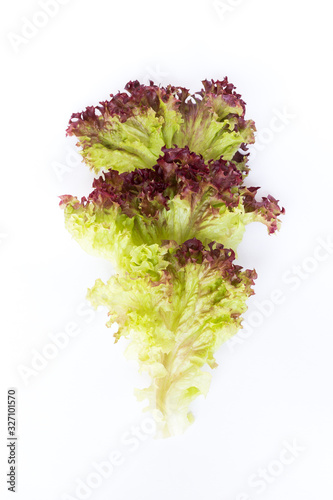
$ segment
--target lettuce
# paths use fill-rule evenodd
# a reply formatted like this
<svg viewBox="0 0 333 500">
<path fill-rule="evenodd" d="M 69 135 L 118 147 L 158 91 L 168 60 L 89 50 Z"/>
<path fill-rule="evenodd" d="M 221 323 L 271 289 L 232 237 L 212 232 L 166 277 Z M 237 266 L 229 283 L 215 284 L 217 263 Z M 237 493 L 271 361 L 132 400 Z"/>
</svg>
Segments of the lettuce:
<svg viewBox="0 0 333 500">
<path fill-rule="evenodd" d="M 76 197 L 63 196 L 61 204 L 65 210 L 66 227 L 86 251 L 110 260 L 117 270 L 128 269 L 127 257 L 137 245 L 161 245 L 164 240 L 173 240 L 180 244 L 195 237 L 206 244 L 213 240 L 236 251 L 248 223 L 257 221 L 266 224 L 269 233 L 275 232 L 280 223 L 278 217 L 283 211 L 278 205 L 277 200 L 270 196 L 259 201 L 254 198 L 258 188 L 248 188 L 243 185 L 242 174 L 233 163 L 221 159 L 205 163 L 202 157 L 185 148 L 163 149 L 156 165 L 150 169 L 139 169 L 129 173 L 120 173 L 110 170 L 93 182 L 94 189 L 87 198 L 82 198 L 80 202 Z"/>
<path fill-rule="evenodd" d="M 253 120 L 245 120 L 245 103 L 226 78 L 222 81 L 204 81 L 202 90 L 192 96 L 186 88 L 169 86 L 165 88 L 131 82 L 126 85 L 126 92 L 111 96 L 111 100 L 72 115 L 67 133 L 76 136 L 85 162 L 97 174 L 90 194 L 80 200 L 72 195 L 62 195 L 60 204 L 64 211 L 66 228 L 87 252 L 106 259 L 113 264 L 116 273 L 105 283 L 98 279 L 87 295 L 94 307 L 103 306 L 108 310 L 108 327 L 117 322 L 119 327 L 115 337 L 116 343 L 122 336 L 128 339 L 127 355 L 137 361 L 141 370 L 150 375 L 152 385 L 136 393 L 139 399 L 148 401 L 148 408 L 158 422 L 158 435 L 164 437 L 181 433 L 194 420 L 189 404 L 198 396 L 207 394 L 211 377 L 210 369 L 217 367 L 214 355 L 220 345 L 239 330 L 247 300 L 253 293 L 256 270 L 244 270 L 233 262 L 247 224 L 257 221 L 265 224 L 270 235 L 280 228 L 280 217 L 285 211 L 271 195 L 258 200 L 256 196 L 259 188 L 245 186 L 245 179 L 249 170 L 247 145 L 254 142 L 255 126 Z"/>
<path fill-rule="evenodd" d="M 137 255 L 133 255 L 134 274 L 114 275 L 106 284 L 98 279 L 87 295 L 94 307 L 102 305 L 109 309 L 109 326 L 116 320 L 119 325 L 116 341 L 122 336 L 131 339 L 127 350 L 128 356 L 138 361 L 141 370 L 148 372 L 152 380 L 151 387 L 137 392 L 139 399 L 149 399 L 148 408 L 156 419 L 159 435 L 163 437 L 182 433 L 193 420 L 193 416 L 189 409 L 190 402 L 200 394 L 207 395 L 212 374 L 202 369 L 206 364 L 213 369 L 217 365 L 213 355 L 221 344 L 238 331 L 241 323 L 241 315 L 246 309 L 245 301 L 253 292 L 251 287 L 256 276 L 255 271 L 244 271 L 233 263 L 234 251 L 225 249 L 221 244 L 209 243 L 207 250 L 199 240 L 191 239 L 180 245 L 173 242 L 163 245 L 159 254 L 149 255 L 146 261 L 146 246 L 139 247 Z"/>
<path fill-rule="evenodd" d="M 126 92 L 111 95 L 111 100 L 102 102 L 97 106 L 88 106 L 85 111 L 73 114 L 66 134 L 76 136 L 84 159 L 91 169 L 97 173 L 111 169 L 121 172 L 126 172 L 141 168 L 153 168 L 163 147 L 188 147 L 192 151 L 203 156 L 205 160 L 218 159 L 222 156 L 226 160 L 238 161 L 240 169 L 243 169 L 244 155 L 238 151 L 241 146 L 246 149 L 246 145 L 254 142 L 255 126 L 253 120 L 245 120 L 245 104 L 240 95 L 236 93 L 234 86 L 226 78 L 222 81 L 203 81 L 203 89 L 192 96 L 186 88 L 169 86 L 165 88 L 156 86 L 151 82 L 150 86 L 141 85 L 138 81 L 130 82 L 125 86 Z"/>
</svg>

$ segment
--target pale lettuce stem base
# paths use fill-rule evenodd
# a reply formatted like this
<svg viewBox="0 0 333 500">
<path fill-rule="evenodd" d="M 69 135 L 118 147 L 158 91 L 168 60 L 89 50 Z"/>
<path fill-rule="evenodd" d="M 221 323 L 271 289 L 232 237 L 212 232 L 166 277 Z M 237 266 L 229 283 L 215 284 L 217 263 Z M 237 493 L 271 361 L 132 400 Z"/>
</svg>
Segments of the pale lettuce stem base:
<svg viewBox="0 0 333 500">
<path fill-rule="evenodd" d="M 164 356 L 163 364 L 166 370 L 167 374 L 163 377 L 156 379 L 155 386 L 155 401 L 157 413 L 159 417 L 157 424 L 157 437 L 168 437 L 182 434 L 185 430 L 194 420 L 192 413 L 188 411 L 188 406 L 192 398 L 184 398 L 183 394 L 187 387 L 177 387 L 178 383 L 182 386 L 182 381 L 186 376 L 189 368 L 184 366 L 183 360 L 186 361 L 192 342 L 186 341 L 179 345 L 171 352 Z"/>
</svg>

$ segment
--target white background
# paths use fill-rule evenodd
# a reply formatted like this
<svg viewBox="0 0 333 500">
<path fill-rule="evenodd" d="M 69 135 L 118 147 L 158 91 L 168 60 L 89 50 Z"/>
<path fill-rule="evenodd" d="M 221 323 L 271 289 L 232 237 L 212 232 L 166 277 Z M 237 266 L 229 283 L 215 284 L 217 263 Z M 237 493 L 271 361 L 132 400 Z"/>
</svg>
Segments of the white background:
<svg viewBox="0 0 333 500">
<path fill-rule="evenodd" d="M 120 450 L 124 462 L 87 497 L 92 499 L 179 500 L 295 500 L 332 499 L 333 493 L 332 314 L 332 288 L 333 250 L 318 249 L 318 238 L 332 239 L 332 138 L 331 3 L 327 0 L 242 0 L 211 1 L 187 0 L 68 1 L 24 42 L 17 38 L 15 51 L 13 34 L 21 36 L 27 20 L 43 23 L 40 4 L 33 0 L 2 3 L 1 181 L 0 244 L 1 288 L 0 498 L 13 498 L 6 490 L 7 457 L 6 442 L 6 392 L 10 386 L 18 390 L 18 500 L 59 500 L 79 498 L 75 492 L 79 480 L 84 481 L 95 471 L 92 463 L 106 461 L 111 452 Z M 269 237 L 261 224 L 249 226 L 239 252 L 239 263 L 257 270 L 256 296 L 250 300 L 246 317 L 259 322 L 245 338 L 238 334 L 239 343 L 221 347 L 208 399 L 199 398 L 193 406 L 196 422 L 182 437 L 155 441 L 145 433 L 130 445 L 123 443 L 145 419 L 132 391 L 147 382 L 137 374 L 136 365 L 123 358 L 124 343 L 114 345 L 112 334 L 105 326 L 106 310 L 92 315 L 85 302 L 85 293 L 98 277 L 107 279 L 111 271 L 106 263 L 87 255 L 66 233 L 57 196 L 63 194 L 88 195 L 92 176 L 83 165 L 73 166 L 73 142 L 64 135 L 70 114 L 118 92 L 131 79 L 186 86 L 196 92 L 203 78 L 221 79 L 227 75 L 247 102 L 247 117 L 256 120 L 260 147 L 253 159 L 249 184 L 262 186 L 260 193 L 276 196 L 287 209 L 279 235 Z M 22 366 L 31 368 L 34 355 L 50 343 L 50 333 L 62 333 L 71 321 L 77 324 L 81 331 L 41 369 L 23 382 Z M 303 450 L 289 456 L 290 465 L 280 465 L 286 441 Z M 265 301 L 279 288 L 283 303 L 269 307 Z M 262 468 L 269 473 L 261 488 L 252 484 Z M 286 122 L 272 120 L 277 113 L 287 114 Z M 67 167 L 63 176 L 57 175 L 57 164 Z M 272 123 L 279 123 L 279 131 L 270 131 Z M 266 318 L 259 308 L 265 302 Z"/>
</svg>

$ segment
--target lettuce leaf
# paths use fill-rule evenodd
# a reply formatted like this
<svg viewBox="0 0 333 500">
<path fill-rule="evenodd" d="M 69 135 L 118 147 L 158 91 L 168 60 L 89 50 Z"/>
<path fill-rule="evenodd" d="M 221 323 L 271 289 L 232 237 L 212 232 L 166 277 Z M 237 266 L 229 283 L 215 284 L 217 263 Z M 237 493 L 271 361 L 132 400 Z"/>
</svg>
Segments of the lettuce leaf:
<svg viewBox="0 0 333 500">
<path fill-rule="evenodd" d="M 280 222 L 278 218 L 284 211 L 272 196 L 257 201 L 254 196 L 259 188 L 248 188 L 243 185 L 242 174 L 232 162 L 221 159 L 206 163 L 201 156 L 191 152 L 188 148 L 163 149 L 155 167 L 122 174 L 111 170 L 93 182 L 94 189 L 88 197 L 81 200 L 68 195 L 62 197 L 61 205 L 65 210 L 66 227 L 86 251 L 108 259 L 112 262 L 116 269 L 127 269 L 127 260 L 139 245 L 161 245 L 164 240 L 173 240 L 180 244 L 195 237 L 207 244 L 212 240 L 236 251 L 248 223 L 257 221 L 266 224 L 269 233 L 273 233 L 278 229 Z"/>
<path fill-rule="evenodd" d="M 99 279 L 87 294 L 94 307 L 101 305 L 106 306 L 109 312 L 109 327 L 116 320 L 120 328 L 115 335 L 116 341 L 122 336 L 130 340 L 127 352 L 128 356 L 138 361 L 141 370 L 148 372 L 152 380 L 150 387 L 137 392 L 138 399 L 148 399 L 150 410 L 158 423 L 158 434 L 163 437 L 182 433 L 194 419 L 188 407 L 192 400 L 201 394 L 206 395 L 209 388 L 211 374 L 204 367 L 217 367 L 214 354 L 221 344 L 235 334 L 241 326 L 241 314 L 247 309 L 245 301 L 253 292 L 251 287 L 256 276 L 255 271 L 245 271 L 233 263 L 235 253 L 213 242 L 205 249 L 202 243 L 196 239 L 191 239 L 179 246 L 174 242 L 167 242 L 162 246 L 159 258 L 146 269 L 140 269 L 135 278 L 130 274 L 112 276 L 106 285 Z M 132 267 L 138 266 L 134 257 Z"/>
<path fill-rule="evenodd" d="M 163 147 L 183 147 L 188 146 L 191 151 L 202 155 L 205 160 L 218 159 L 222 156 L 226 160 L 234 160 L 245 173 L 244 159 L 246 155 L 238 151 L 246 149 L 246 145 L 254 142 L 255 126 L 253 120 L 245 120 L 245 103 L 226 77 L 223 81 L 203 81 L 203 89 L 191 95 L 187 89 L 173 86 L 159 87 L 150 82 L 150 85 L 141 85 L 138 81 L 130 82 L 125 86 L 125 92 L 112 95 L 110 100 L 101 102 L 98 106 L 88 106 L 84 112 L 72 114 L 66 134 L 76 136 L 84 159 L 90 168 L 97 173 L 111 169 L 121 172 L 128 172 L 140 168 L 151 168 L 155 165 Z"/>
</svg>

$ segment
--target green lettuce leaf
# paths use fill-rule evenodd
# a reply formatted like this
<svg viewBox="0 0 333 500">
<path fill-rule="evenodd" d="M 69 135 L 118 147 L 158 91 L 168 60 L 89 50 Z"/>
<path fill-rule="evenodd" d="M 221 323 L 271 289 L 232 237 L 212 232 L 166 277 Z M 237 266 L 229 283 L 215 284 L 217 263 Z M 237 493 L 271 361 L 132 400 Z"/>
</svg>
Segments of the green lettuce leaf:
<svg viewBox="0 0 333 500">
<path fill-rule="evenodd" d="M 127 351 L 128 356 L 138 361 L 141 370 L 148 372 L 152 380 L 150 387 L 137 392 L 138 399 L 149 399 L 148 409 L 154 416 L 158 424 L 159 435 L 164 437 L 181 433 L 194 419 L 189 407 L 192 400 L 201 394 L 206 395 L 209 388 L 211 375 L 207 368 L 217 367 L 214 354 L 221 344 L 235 334 L 241 326 L 241 314 L 247 309 L 246 300 L 253 292 L 251 287 L 256 276 L 255 271 L 244 271 L 233 263 L 234 252 L 212 242 L 206 250 L 200 241 L 192 239 L 179 246 L 173 241 L 163 245 L 158 258 L 156 254 L 148 269 L 141 269 L 135 278 L 130 274 L 112 276 L 106 285 L 99 279 L 87 294 L 94 307 L 101 305 L 106 306 L 109 312 L 109 327 L 116 320 L 120 328 L 115 335 L 116 341 L 122 336 L 128 338 L 130 342 Z M 139 260 L 135 259 L 132 266 L 137 266 Z M 140 249 L 141 258 L 145 249 Z"/>
<path fill-rule="evenodd" d="M 147 86 L 141 85 L 137 81 L 128 83 L 125 88 L 127 92 L 111 95 L 111 100 L 102 102 L 97 107 L 89 106 L 82 113 L 73 113 L 66 134 L 76 136 L 84 159 L 91 169 L 97 173 L 111 169 L 121 172 L 128 172 L 140 168 L 151 168 L 155 165 L 163 146 L 170 148 L 176 146 L 181 148 L 188 146 L 191 151 L 202 155 L 205 160 L 224 158 L 239 163 L 239 169 L 246 173 L 243 154 L 238 151 L 254 141 L 255 126 L 253 120 L 245 120 L 245 104 L 240 95 L 236 93 L 234 86 L 226 78 L 222 81 L 203 81 L 203 89 L 192 96 L 186 88 L 169 86 L 164 88 L 151 84 Z"/>
<path fill-rule="evenodd" d="M 254 198 L 258 188 L 248 188 L 243 185 L 242 174 L 233 163 L 220 159 L 206 164 L 202 157 L 190 152 L 188 148 L 163 149 L 163 154 L 152 169 L 140 169 L 133 172 L 120 174 L 111 170 L 93 182 L 94 189 L 87 199 L 80 200 L 71 196 L 63 196 L 61 204 L 65 210 L 66 227 L 86 251 L 108 259 L 112 262 L 116 269 L 127 269 L 128 258 L 132 258 L 137 246 L 161 245 L 164 240 L 173 240 L 180 244 L 195 237 L 201 240 L 206 246 L 212 240 L 236 251 L 244 233 L 247 224 L 258 221 L 266 225 L 270 234 L 279 228 L 279 216 L 284 210 L 279 207 L 277 200 L 270 196 L 259 201 Z"/>
</svg>

